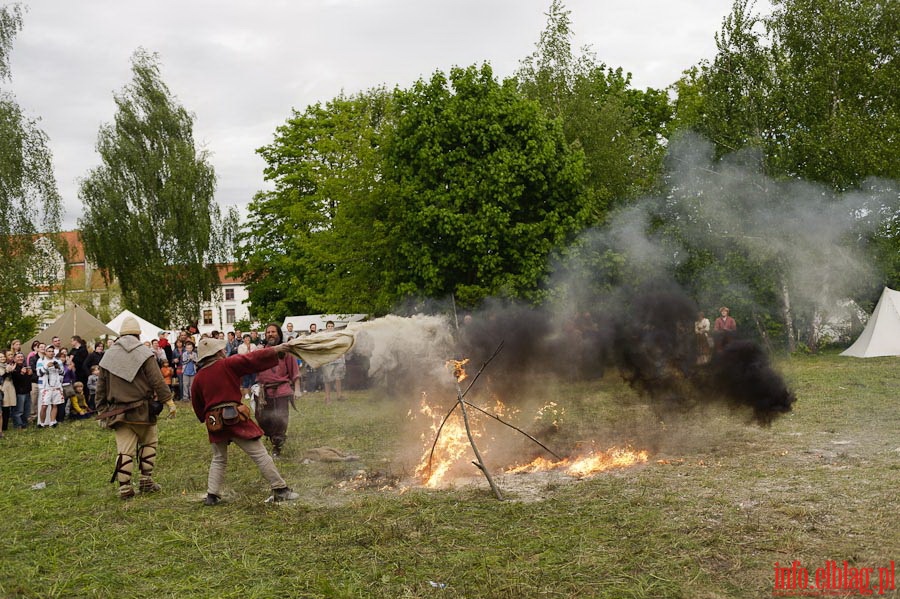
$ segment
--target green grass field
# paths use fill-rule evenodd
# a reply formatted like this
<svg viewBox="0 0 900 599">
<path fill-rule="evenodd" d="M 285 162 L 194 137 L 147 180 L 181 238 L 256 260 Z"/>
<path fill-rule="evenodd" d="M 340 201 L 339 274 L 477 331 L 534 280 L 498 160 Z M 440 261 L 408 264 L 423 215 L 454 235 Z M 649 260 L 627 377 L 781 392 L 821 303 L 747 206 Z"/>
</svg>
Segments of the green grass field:
<svg viewBox="0 0 900 599">
<path fill-rule="evenodd" d="M 268 490 L 252 463 L 236 447 L 231 449 L 226 502 L 211 509 L 201 505 L 210 454 L 205 431 L 183 403 L 176 419 L 161 422 L 157 478 L 163 492 L 122 503 L 109 483 L 115 452 L 114 437 L 91 422 L 69 422 L 54 430 L 9 431 L 0 443 L 0 597 L 121 598 L 433 597 L 437 598 L 528 597 L 772 597 L 775 565 L 799 560 L 812 573 L 828 560 L 878 568 L 900 557 L 900 522 L 897 497 L 900 477 L 900 359 L 857 360 L 828 355 L 781 360 L 778 365 L 798 395 L 795 411 L 766 429 L 747 424 L 743 416 L 715 410 L 661 418 L 612 375 L 594 384 L 554 384 L 542 393 L 566 410 L 560 430 L 541 439 L 565 452 L 589 440 L 644 447 L 652 452 L 647 464 L 578 480 L 559 475 L 501 475 L 497 480 L 508 500 L 496 501 L 483 478 L 438 491 L 408 485 L 417 459 L 407 413 L 417 395 L 385 397 L 375 391 L 350 393 L 347 401 L 324 406 L 321 393 L 308 395 L 292 418 L 288 451 L 279 464 L 283 475 L 303 498 L 295 504 L 264 504 Z M 303 462 L 306 448 L 332 446 L 361 456 L 358 462 Z M 520 438 L 507 442 L 523 454 L 532 447 Z"/>
</svg>

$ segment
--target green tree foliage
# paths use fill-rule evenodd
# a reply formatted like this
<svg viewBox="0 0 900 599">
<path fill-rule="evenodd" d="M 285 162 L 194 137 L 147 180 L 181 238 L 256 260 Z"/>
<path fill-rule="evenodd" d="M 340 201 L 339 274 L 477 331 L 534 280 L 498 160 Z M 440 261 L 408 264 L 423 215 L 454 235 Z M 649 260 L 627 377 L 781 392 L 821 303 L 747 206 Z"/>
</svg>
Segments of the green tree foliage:
<svg viewBox="0 0 900 599">
<path fill-rule="evenodd" d="M 857 186 L 868 177 L 900 179 L 900 154 L 896 151 L 900 140 L 900 60 L 898 42 L 900 27 L 900 3 L 877 0 L 776 0 L 776 11 L 769 20 L 777 85 L 772 91 L 773 112 L 778 115 L 776 140 L 778 152 L 770 152 L 770 159 L 777 172 L 824 183 L 839 191 Z"/>
<path fill-rule="evenodd" d="M 158 57 L 139 49 L 132 57 L 133 79 L 115 99 L 117 110 L 113 123 L 101 126 L 96 147 L 103 164 L 91 170 L 81 184 L 79 195 L 84 205 L 84 215 L 79 220 L 87 257 L 120 282 L 124 306 L 151 321 L 162 323 L 185 323 L 196 319 L 201 302 L 209 298 L 217 287 L 216 262 L 224 262 L 231 250 L 227 233 L 234 231 L 236 215 L 232 210 L 224 219 L 214 199 L 215 177 L 205 152 L 196 148 L 193 136 L 193 116 L 178 104 L 161 78 Z"/>
<path fill-rule="evenodd" d="M 292 313 L 333 311 L 383 313 L 411 298 L 454 296 L 464 306 L 495 294 L 535 299 L 540 296 L 550 254 L 583 227 L 588 217 L 581 152 L 569 150 L 558 124 L 544 116 L 538 104 L 522 97 L 512 79 L 502 83 L 494 78 L 489 65 L 436 74 L 429 80 L 420 80 L 408 90 L 375 90 L 353 97 L 338 97 L 324 105 L 312 105 L 279 128 L 274 142 L 260 150 L 268 165 L 265 176 L 275 184 L 275 190 L 258 194 L 251 206 L 251 220 L 240 240 L 242 271 L 251 281 L 251 299 L 260 317 L 279 319 Z"/>
<path fill-rule="evenodd" d="M 746 147 L 763 147 L 770 128 L 771 113 L 767 103 L 774 81 L 771 56 L 764 43 L 762 19 L 752 13 L 751 0 L 737 0 L 730 14 L 724 19 L 722 30 L 715 35 L 717 54 L 712 63 L 701 63 L 700 68 L 690 68 L 674 87 L 677 93 L 675 126 L 679 128 L 691 128 L 715 143 L 716 159 Z"/>
<path fill-rule="evenodd" d="M 395 299 L 384 284 L 390 253 L 383 216 L 385 182 L 382 173 L 381 137 L 390 124 L 391 95 L 380 88 L 351 97 L 340 96 L 324 104 L 311 105 L 302 113 L 296 111 L 277 131 L 273 143 L 258 150 L 266 161 L 265 178 L 274 183 L 275 190 L 258 193 L 250 207 L 250 223 L 239 238 L 240 271 L 250 283 L 250 299 L 261 320 L 279 320 L 291 314 L 334 311 L 363 312 L 386 312 Z"/>
<path fill-rule="evenodd" d="M 550 117 L 560 119 L 568 143 L 584 150 L 588 189 L 593 199 L 593 219 L 600 222 L 609 208 L 651 188 L 659 170 L 664 151 L 663 137 L 666 133 L 672 111 L 666 92 L 650 89 L 642 91 L 631 88 L 631 76 L 620 69 L 607 68 L 587 48 L 577 57 L 571 47 L 572 28 L 569 14 L 561 0 L 553 0 L 549 9 L 547 26 L 541 35 L 535 53 L 523 60 L 517 75 L 520 88 L 527 97 L 537 100 Z"/>
<path fill-rule="evenodd" d="M 61 202 L 56 186 L 46 136 L 34 120 L 29 119 L 8 90 L 0 88 L 0 239 L 0 261 L 4 266 L 0 270 L 0 342 L 6 345 L 13 337 L 26 338 L 35 333 L 37 321 L 35 317 L 26 315 L 27 299 L 33 292 L 35 286 L 46 286 L 55 281 L 58 269 L 48 267 L 41 258 L 43 254 L 35 244 L 35 234 L 39 232 L 54 233 L 59 229 Z M 9 55 L 15 35 L 23 25 L 23 12 L 19 4 L 0 7 L 0 84 L 10 77 Z"/>
<path fill-rule="evenodd" d="M 695 130 L 714 142 L 716 160 L 739 152 L 743 160 L 751 156 L 774 181 L 803 179 L 824 185 L 834 203 L 844 191 L 860 192 L 869 199 L 844 216 L 844 222 L 857 221 L 856 234 L 849 233 L 840 243 L 855 239 L 879 263 L 884 284 L 900 283 L 900 238 L 897 234 L 897 197 L 890 181 L 900 179 L 900 158 L 897 153 L 900 94 L 896 34 L 900 20 L 900 5 L 873 0 L 846 1 L 776 0 L 772 16 L 758 17 L 750 0 L 737 0 L 717 37 L 717 57 L 689 70 L 673 87 L 677 94 L 676 127 Z M 723 288 L 736 285 L 760 296 L 754 299 L 792 341 L 797 321 L 814 322 L 821 307 L 814 302 L 791 302 L 800 294 L 788 262 L 783 259 L 761 259 L 761 253 L 718 253 L 714 264 L 722 264 L 725 256 L 741 256 L 741 261 L 724 268 L 716 283 Z M 702 252 L 685 261 L 682 274 L 687 280 L 696 278 L 705 260 Z M 776 209 L 785 214 L 796 201 L 780 204 Z M 868 286 L 860 285 L 859 293 L 869 293 Z"/>
<path fill-rule="evenodd" d="M 900 6 L 875 0 L 825 0 L 776 0 L 774 13 L 765 19 L 753 14 L 751 0 L 737 0 L 716 37 L 718 52 L 714 60 L 691 68 L 677 84 L 676 126 L 694 129 L 716 143 L 717 157 L 749 146 L 762 148 L 767 171 L 774 177 L 797 177 L 825 184 L 838 191 L 857 187 L 869 177 L 900 178 L 900 158 L 895 150 L 900 130 L 900 66 L 897 55 L 896 33 L 900 22 Z"/>
<path fill-rule="evenodd" d="M 454 68 L 447 78 L 441 71 L 397 94 L 397 122 L 388 144 L 386 178 L 396 186 L 388 204 L 389 234 L 396 246 L 397 269 L 390 273 L 392 285 L 400 296 L 446 297 L 453 294 L 461 305 L 471 305 L 488 296 L 498 295 L 539 300 L 552 253 L 570 240 L 588 221 L 589 207 L 583 185 L 583 153 L 569 149 L 558 121 L 547 118 L 537 103 L 520 96 L 515 79 L 498 82 L 487 64 L 480 67 Z"/>
</svg>

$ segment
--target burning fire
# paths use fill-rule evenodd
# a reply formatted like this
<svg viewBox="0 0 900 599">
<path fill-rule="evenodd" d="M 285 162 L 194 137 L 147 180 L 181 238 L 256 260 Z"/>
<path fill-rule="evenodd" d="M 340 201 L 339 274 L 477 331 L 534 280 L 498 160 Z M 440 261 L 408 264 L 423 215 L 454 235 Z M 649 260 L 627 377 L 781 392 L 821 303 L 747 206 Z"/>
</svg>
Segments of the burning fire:
<svg viewBox="0 0 900 599">
<path fill-rule="evenodd" d="M 649 457 L 648 452 L 643 450 L 636 451 L 628 448 L 611 448 L 604 452 L 591 452 L 584 456 L 569 458 L 559 461 L 554 461 L 539 457 L 530 463 L 504 470 L 508 474 L 528 473 L 555 470 L 561 470 L 567 475 L 579 478 L 584 478 L 607 470 L 628 467 L 647 462 Z"/>
<path fill-rule="evenodd" d="M 447 419 L 441 429 L 441 422 L 445 414 L 440 412 L 435 406 L 429 405 L 427 395 L 423 392 L 419 413 L 431 422 L 428 431 L 421 436 L 425 444 L 425 451 L 415 471 L 415 475 L 427 489 L 440 487 L 450 472 L 459 463 L 467 463 L 472 451 L 461 415 L 457 411 Z M 477 439 L 482 435 L 479 429 L 473 427 L 472 434 Z M 432 456 L 431 446 L 439 432 Z"/>
<path fill-rule="evenodd" d="M 447 368 L 452 370 L 452 371 L 457 383 L 460 383 L 468 377 L 465 370 L 465 366 L 469 361 L 468 357 L 465 359 L 460 361 L 454 360 L 448 360 L 446 363 Z"/>
<path fill-rule="evenodd" d="M 421 436 L 424 447 L 423 455 L 415 470 L 415 477 L 427 488 L 440 488 L 457 473 L 464 476 L 471 476 L 473 453 L 461 414 L 458 408 L 440 425 L 450 408 L 442 409 L 429 403 L 427 394 L 423 392 L 419 412 L 429 423 L 429 427 Z M 584 455 L 557 460 L 539 457 L 527 464 L 510 467 L 503 470 L 504 474 L 512 474 L 559 471 L 576 478 L 585 478 L 608 470 L 628 467 L 648 462 L 649 456 L 648 451 L 613 447 L 603 451 L 590 451 Z M 484 434 L 482 418 L 474 418 L 470 410 L 470 423 L 476 444 Z M 448 367 L 452 366 L 455 376 L 466 377 L 462 367 L 464 363 L 448 362 Z M 494 396 L 493 413 L 503 413 L 506 407 L 500 399 Z M 556 404 L 550 404 L 540 409 L 539 417 L 550 409 L 556 409 Z"/>
</svg>

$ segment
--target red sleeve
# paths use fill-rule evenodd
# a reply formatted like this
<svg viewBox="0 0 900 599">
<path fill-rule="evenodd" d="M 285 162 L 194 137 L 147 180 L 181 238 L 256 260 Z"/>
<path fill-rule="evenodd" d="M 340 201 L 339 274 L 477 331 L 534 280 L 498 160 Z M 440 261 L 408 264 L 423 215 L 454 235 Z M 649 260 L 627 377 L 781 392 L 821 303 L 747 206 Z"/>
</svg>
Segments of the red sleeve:
<svg viewBox="0 0 900 599">
<path fill-rule="evenodd" d="M 286 368 L 286 374 L 291 382 L 292 383 L 297 380 L 300 376 L 300 372 L 297 360 L 294 356 L 290 355 L 286 355 L 284 359 Z"/>
<path fill-rule="evenodd" d="M 274 349 L 268 348 L 264 348 L 244 354 L 237 354 L 225 358 L 228 367 L 239 377 L 271 368 L 278 364 L 279 359 Z"/>
</svg>

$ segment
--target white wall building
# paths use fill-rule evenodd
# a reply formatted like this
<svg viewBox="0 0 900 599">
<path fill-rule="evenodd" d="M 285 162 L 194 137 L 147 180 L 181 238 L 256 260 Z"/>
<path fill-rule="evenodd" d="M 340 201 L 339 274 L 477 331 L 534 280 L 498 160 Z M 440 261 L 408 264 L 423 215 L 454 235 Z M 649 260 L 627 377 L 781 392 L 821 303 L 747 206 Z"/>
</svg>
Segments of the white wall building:
<svg viewBox="0 0 900 599">
<path fill-rule="evenodd" d="M 242 281 L 228 275 L 235 265 L 231 264 L 218 266 L 220 286 L 218 291 L 211 300 L 202 304 L 198 322 L 198 329 L 200 334 L 216 331 L 230 332 L 234 330 L 234 322 L 242 320 L 251 320 L 250 312 L 248 303 L 249 293 Z"/>
</svg>

